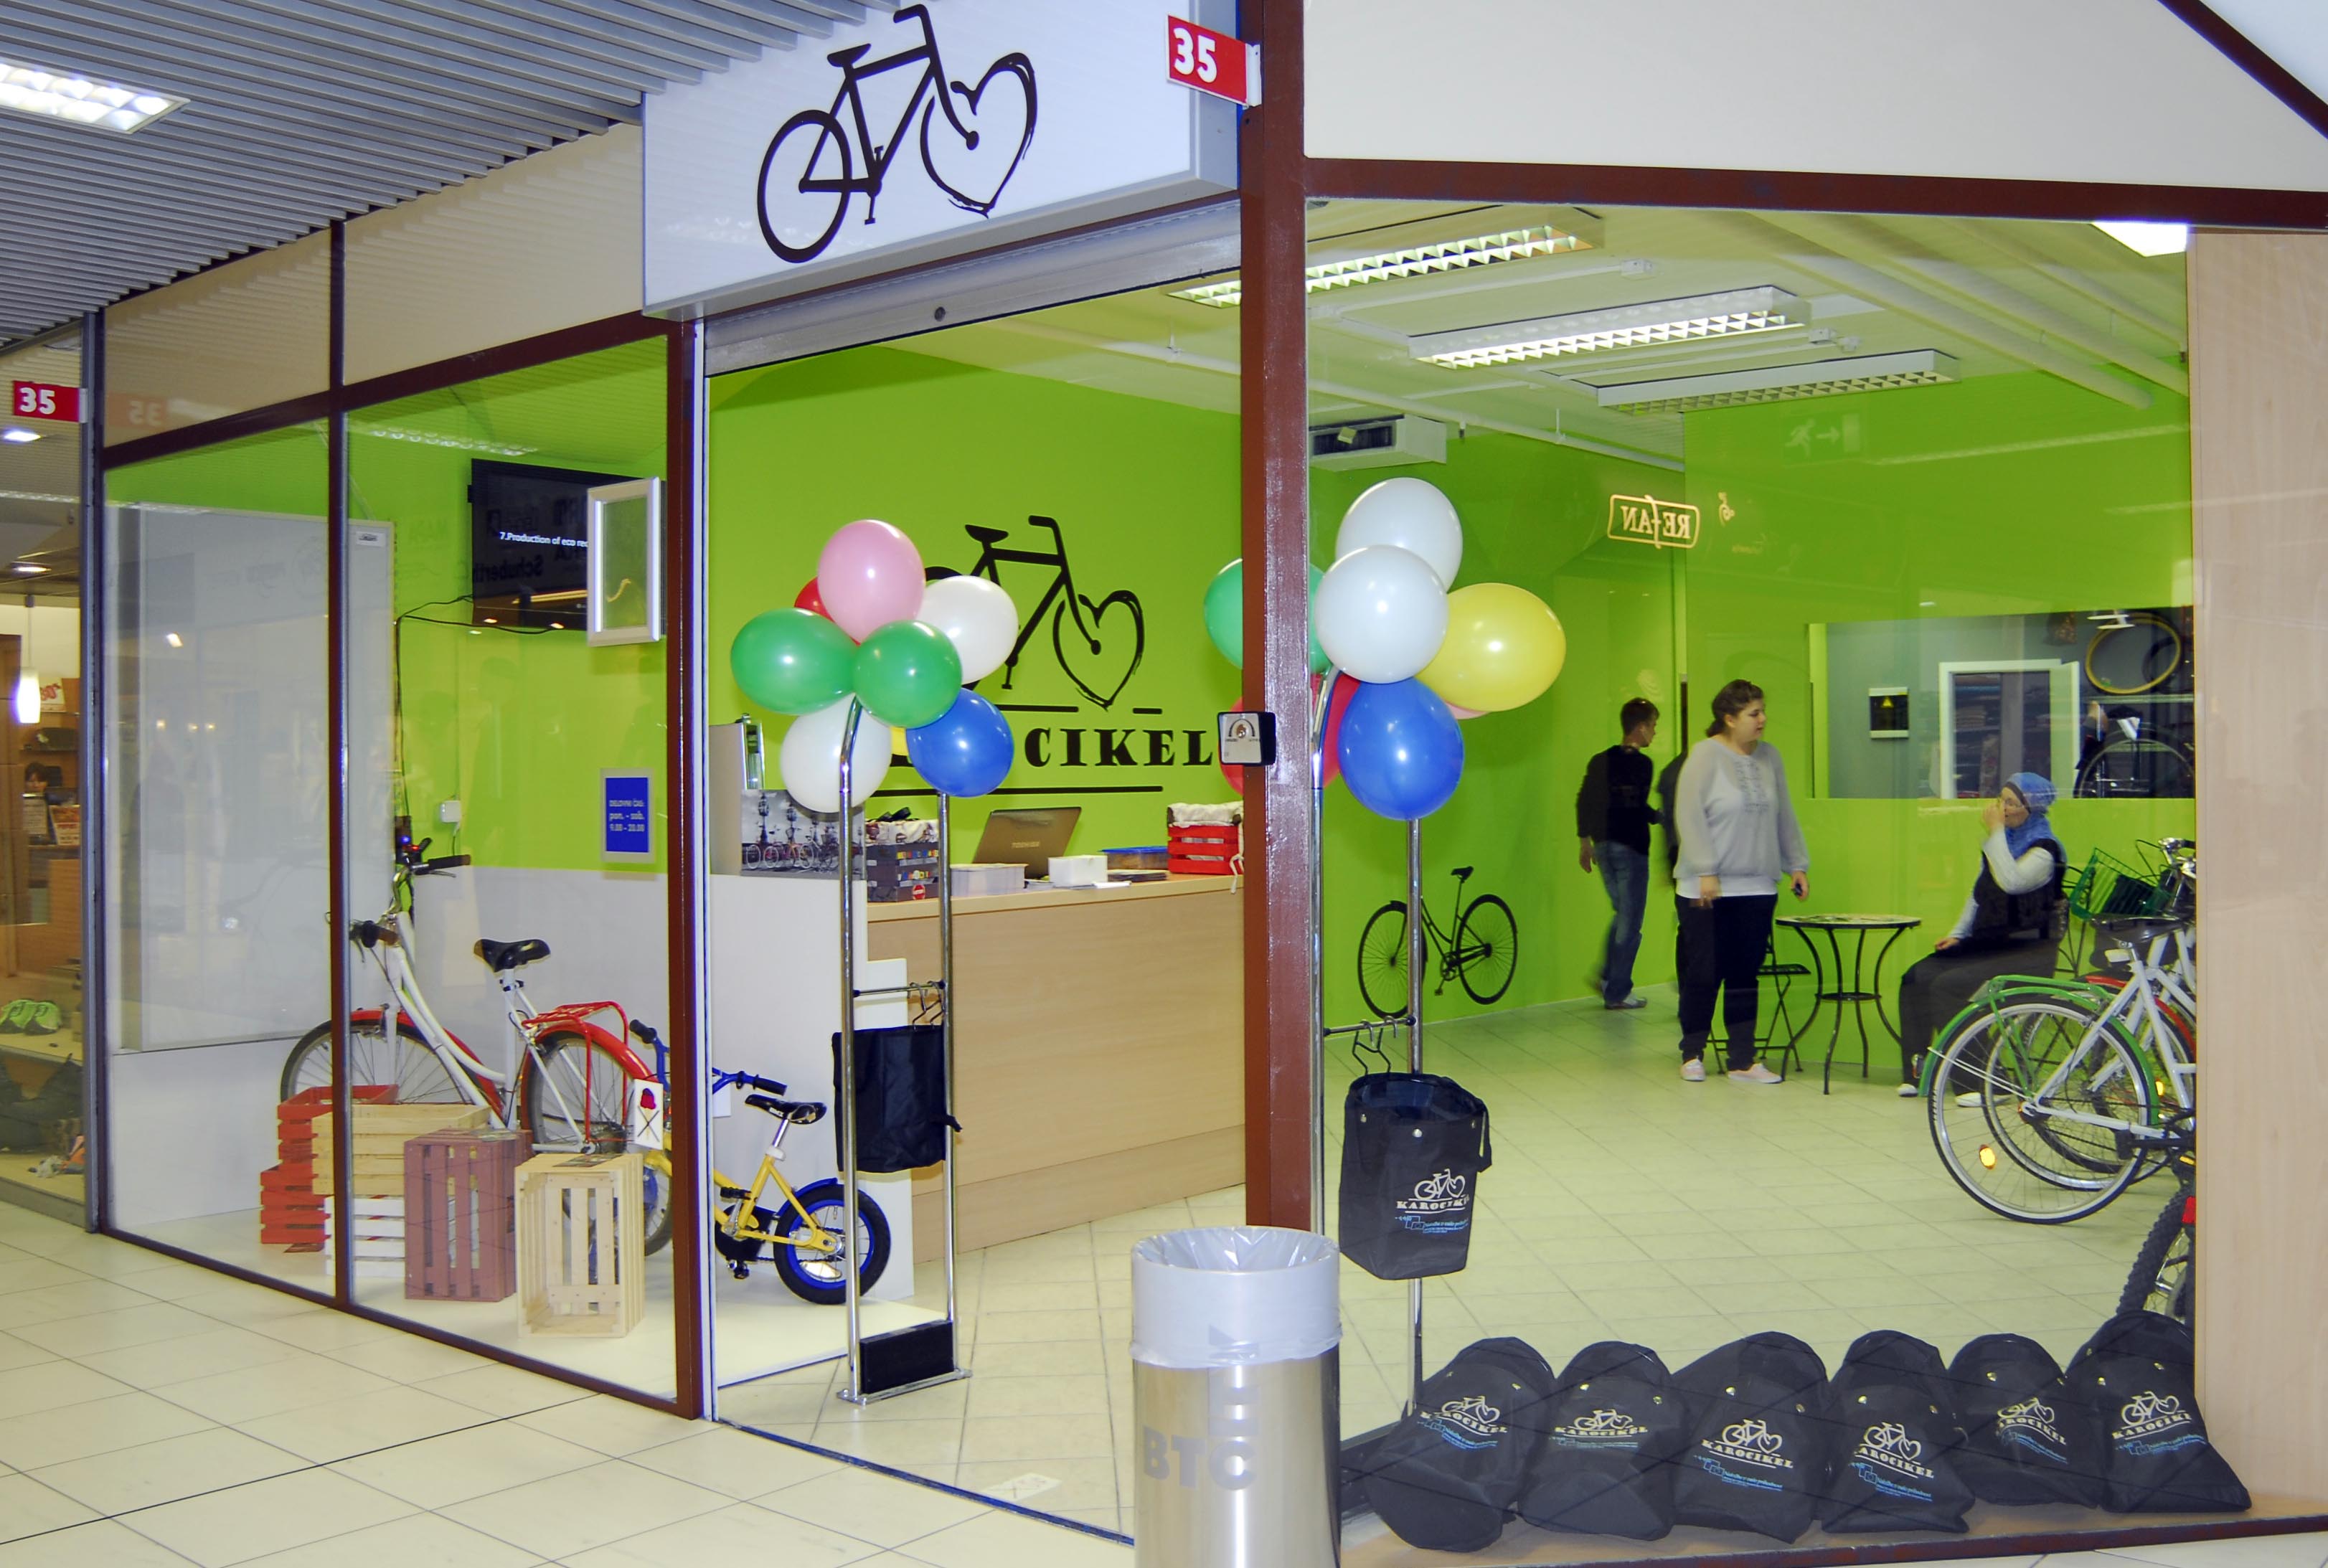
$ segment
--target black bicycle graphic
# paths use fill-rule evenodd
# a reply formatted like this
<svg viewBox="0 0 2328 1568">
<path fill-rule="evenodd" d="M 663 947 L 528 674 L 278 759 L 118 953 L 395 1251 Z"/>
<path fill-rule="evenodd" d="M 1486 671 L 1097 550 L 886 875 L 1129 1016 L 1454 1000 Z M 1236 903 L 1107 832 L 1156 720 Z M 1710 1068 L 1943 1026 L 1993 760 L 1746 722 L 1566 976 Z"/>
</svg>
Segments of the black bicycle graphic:
<svg viewBox="0 0 2328 1568">
<path fill-rule="evenodd" d="M 1002 670 L 1002 689 L 1009 690 L 1017 662 L 1048 613 L 1054 651 L 1062 670 L 1076 688 L 1103 709 L 1111 707 L 1135 673 L 1144 654 L 1144 614 L 1136 594 L 1122 588 L 1095 599 L 1076 592 L 1059 522 L 1048 517 L 1028 516 L 1029 525 L 1050 532 L 1053 547 L 1044 550 L 1001 548 L 1010 530 L 972 524 L 964 530 L 981 550 L 967 575 L 940 566 L 925 568 L 930 581 L 954 575 L 979 576 L 1001 586 L 1000 567 L 1006 563 L 1051 568 L 1055 574 L 1030 614 L 1025 617 Z M 1085 660 L 1100 659 L 1105 649 L 1100 629 L 1110 610 L 1120 606 L 1130 615 L 1130 659 L 1112 686 L 1102 690 L 1103 673 L 1079 670 L 1069 647 L 1077 647 Z M 1072 643 L 1067 634 L 1070 625 L 1075 634 Z"/>
<path fill-rule="evenodd" d="M 1455 868 L 1457 916 L 1451 943 L 1425 905 L 1422 909 L 1423 930 L 1439 958 L 1438 994 L 1454 979 L 1477 1003 L 1491 1006 L 1508 991 L 1516 963 L 1516 926 L 1509 907 L 1497 895 L 1481 895 L 1464 906 L 1461 889 L 1475 868 Z M 1409 1003 L 1407 905 L 1395 899 L 1375 909 L 1363 930 L 1358 950 L 1358 975 L 1362 997 L 1375 1014 L 1386 1019 L 1403 1016 Z"/>
<path fill-rule="evenodd" d="M 925 5 L 900 7 L 892 21 L 920 25 L 921 42 L 896 53 L 865 62 L 874 45 L 860 43 L 828 55 L 843 75 L 831 109 L 804 109 L 785 121 L 769 145 L 760 172 L 758 214 L 765 239 L 786 262 L 807 262 L 823 252 L 838 231 L 852 193 L 867 197 L 866 223 L 870 224 L 888 169 L 903 146 L 918 110 L 921 164 L 934 183 L 958 206 L 981 215 L 990 212 L 1027 151 L 1037 125 L 1034 69 L 1025 54 L 1014 52 L 993 61 L 974 87 L 947 77 Z M 913 68 L 921 73 L 887 138 L 877 141 L 868 120 L 862 84 L 887 72 Z M 1024 124 L 1006 162 L 992 146 L 977 157 L 986 138 L 971 122 L 1000 78 L 1007 93 L 988 108 L 1002 113 L 1017 106 L 1009 87 L 1023 94 Z M 953 136 L 932 137 L 941 115 Z M 845 104 L 850 114 L 846 127 L 840 115 Z"/>
</svg>

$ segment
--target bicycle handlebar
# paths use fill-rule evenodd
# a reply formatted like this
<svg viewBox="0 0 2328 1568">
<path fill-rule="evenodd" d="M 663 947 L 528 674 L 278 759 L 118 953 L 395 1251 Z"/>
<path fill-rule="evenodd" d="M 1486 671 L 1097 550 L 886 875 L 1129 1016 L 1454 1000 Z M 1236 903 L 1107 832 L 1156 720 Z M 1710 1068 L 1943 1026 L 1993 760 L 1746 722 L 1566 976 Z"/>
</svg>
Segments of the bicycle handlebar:
<svg viewBox="0 0 2328 1568">
<path fill-rule="evenodd" d="M 411 869 L 416 875 L 436 874 L 472 864 L 471 856 L 462 853 L 422 859 Z"/>
<path fill-rule="evenodd" d="M 788 1086 L 783 1083 L 760 1077 L 747 1073 L 738 1072 L 715 1071 L 712 1086 L 714 1092 L 737 1084 L 742 1084 L 781 1098 L 789 1093 Z"/>
</svg>

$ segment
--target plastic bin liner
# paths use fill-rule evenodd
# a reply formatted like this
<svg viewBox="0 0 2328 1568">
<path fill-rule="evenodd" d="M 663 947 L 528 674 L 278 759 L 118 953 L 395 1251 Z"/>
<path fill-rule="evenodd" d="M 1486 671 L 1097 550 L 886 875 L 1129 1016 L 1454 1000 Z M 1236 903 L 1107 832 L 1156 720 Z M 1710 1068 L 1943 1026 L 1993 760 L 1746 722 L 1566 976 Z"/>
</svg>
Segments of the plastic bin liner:
<svg viewBox="0 0 2328 1568">
<path fill-rule="evenodd" d="M 1338 1252 L 1331 1239 L 1313 1233 L 1276 1227 L 1223 1226 L 1181 1230 L 1145 1238 L 1132 1247 L 1132 1359 L 1164 1368 L 1197 1370 L 1307 1359 L 1325 1354 L 1339 1344 Z"/>
</svg>

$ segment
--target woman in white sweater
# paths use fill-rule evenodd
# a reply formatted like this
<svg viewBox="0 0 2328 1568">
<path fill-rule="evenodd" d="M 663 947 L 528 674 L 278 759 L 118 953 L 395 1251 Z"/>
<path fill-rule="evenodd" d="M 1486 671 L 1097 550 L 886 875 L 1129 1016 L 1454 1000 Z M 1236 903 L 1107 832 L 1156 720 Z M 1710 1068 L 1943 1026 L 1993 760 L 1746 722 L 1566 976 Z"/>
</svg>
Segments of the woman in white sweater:
<svg viewBox="0 0 2328 1568">
<path fill-rule="evenodd" d="M 1708 737 L 1693 747 L 1677 780 L 1675 819 L 1680 846 L 1676 881 L 1681 956 L 1681 1076 L 1700 1083 L 1718 992 L 1727 1036 L 1727 1076 L 1734 1082 L 1773 1085 L 1784 1080 L 1756 1059 L 1759 973 L 1770 939 L 1779 878 L 1786 878 L 1798 900 L 1807 897 L 1807 853 L 1788 793 L 1783 761 L 1761 737 L 1766 720 L 1763 691 L 1741 679 L 1726 684 L 1714 697 Z"/>
</svg>

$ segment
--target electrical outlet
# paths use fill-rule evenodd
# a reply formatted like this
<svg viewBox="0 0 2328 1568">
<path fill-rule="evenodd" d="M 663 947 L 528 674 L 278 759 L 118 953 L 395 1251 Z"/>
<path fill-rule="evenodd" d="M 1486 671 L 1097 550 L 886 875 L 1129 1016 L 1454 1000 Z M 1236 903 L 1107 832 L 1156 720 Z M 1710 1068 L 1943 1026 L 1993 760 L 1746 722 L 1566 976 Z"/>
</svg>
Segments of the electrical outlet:
<svg viewBox="0 0 2328 1568">
<path fill-rule="evenodd" d="M 458 799 L 447 799 L 439 803 L 438 819 L 440 823 L 456 826 L 461 823 L 463 815 L 462 803 Z"/>
</svg>

